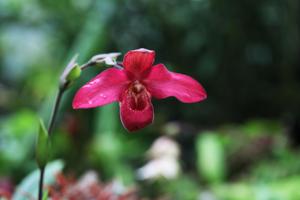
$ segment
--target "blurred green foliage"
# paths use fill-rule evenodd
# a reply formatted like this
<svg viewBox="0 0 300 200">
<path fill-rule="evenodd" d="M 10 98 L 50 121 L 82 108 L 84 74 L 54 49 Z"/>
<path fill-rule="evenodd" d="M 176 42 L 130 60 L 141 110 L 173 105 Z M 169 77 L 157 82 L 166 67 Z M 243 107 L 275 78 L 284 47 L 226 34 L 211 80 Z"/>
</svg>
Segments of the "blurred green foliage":
<svg viewBox="0 0 300 200">
<path fill-rule="evenodd" d="M 142 47 L 156 50 L 156 63 L 164 63 L 171 70 L 191 75 L 202 83 L 208 93 L 208 100 L 198 104 L 183 104 L 172 98 L 160 101 L 154 101 L 156 119 L 153 125 L 137 133 L 129 134 L 122 128 L 118 115 L 118 104 L 113 104 L 102 108 L 72 111 L 71 102 L 75 91 L 83 84 L 103 69 L 97 67 L 86 70 L 64 97 L 52 139 L 52 157 L 65 160 L 65 173 L 83 174 L 87 169 L 96 169 L 103 180 L 118 179 L 127 186 L 136 185 L 142 195 L 153 198 L 164 197 L 172 199 L 223 199 L 293 200 L 299 199 L 300 171 L 299 151 L 300 81 L 299 55 L 300 38 L 299 15 L 300 3 L 296 0 L 227 1 L 213 0 L 171 0 L 163 1 L 155 0 L 129 1 L 113 0 L 87 0 L 83 1 L 69 0 L 54 1 L 46 0 L 0 0 L 0 179 L 9 177 L 15 186 L 36 167 L 34 160 L 34 142 L 38 127 L 37 115 L 41 116 L 44 121 L 48 120 L 58 86 L 59 76 L 69 60 L 75 53 L 79 54 L 78 60 L 80 64 L 86 61 L 95 54 L 118 51 L 124 53 L 129 50 Z M 149 158 L 147 151 L 155 139 L 168 133 L 172 139 L 179 143 L 181 151 L 180 163 L 182 171 L 175 180 L 161 179 L 149 181 L 137 180 L 136 170 L 145 164 Z"/>
<path fill-rule="evenodd" d="M 209 132 L 202 132 L 198 137 L 196 142 L 197 156 L 198 154 L 197 161 L 197 165 L 200 175 L 201 173 L 202 178 L 212 184 L 221 182 L 224 178 L 225 174 L 225 163 L 224 152 L 225 152 L 222 146 L 220 138 L 217 137 L 217 133 Z"/>
</svg>

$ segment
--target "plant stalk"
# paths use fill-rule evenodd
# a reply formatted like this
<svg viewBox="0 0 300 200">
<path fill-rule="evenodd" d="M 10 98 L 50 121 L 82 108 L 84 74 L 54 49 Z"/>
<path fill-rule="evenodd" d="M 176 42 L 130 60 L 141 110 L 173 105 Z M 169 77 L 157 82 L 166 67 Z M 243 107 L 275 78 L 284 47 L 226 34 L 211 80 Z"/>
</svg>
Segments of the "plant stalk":
<svg viewBox="0 0 300 200">
<path fill-rule="evenodd" d="M 38 200 L 42 200 L 43 194 L 43 187 L 44 177 L 45 167 L 41 167 L 43 168 L 40 168 L 40 174 L 39 185 Z"/>
<path fill-rule="evenodd" d="M 53 130 L 55 120 L 57 116 L 57 112 L 60 104 L 61 102 L 62 97 L 66 89 L 67 84 L 66 84 L 62 87 L 60 87 L 57 95 L 55 101 L 52 111 L 52 112 L 48 126 L 48 131 L 49 139 L 51 135 Z M 39 190 L 38 191 L 38 200 L 42 200 L 43 194 L 43 190 L 44 176 L 46 165 L 40 168 Z"/>
</svg>

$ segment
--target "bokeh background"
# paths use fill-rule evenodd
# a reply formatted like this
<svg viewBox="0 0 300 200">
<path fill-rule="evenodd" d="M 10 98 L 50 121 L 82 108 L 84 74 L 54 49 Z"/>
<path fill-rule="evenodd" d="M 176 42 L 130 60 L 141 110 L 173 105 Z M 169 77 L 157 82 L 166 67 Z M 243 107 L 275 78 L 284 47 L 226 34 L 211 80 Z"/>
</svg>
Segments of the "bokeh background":
<svg viewBox="0 0 300 200">
<path fill-rule="evenodd" d="M 100 108 L 87 110 L 72 110 L 71 101 L 77 89 L 103 69 L 99 67 L 89 68 L 64 96 L 52 140 L 52 159 L 63 165 L 63 175 L 78 178 L 93 169 L 103 184 L 117 183 L 124 191 L 133 187 L 135 195 L 145 199 L 214 200 L 300 200 L 300 120 L 300 2 L 296 0 L 229 0 L 225 1 L 217 0 L 143 0 L 139 1 L 103 0 L 59 0 L 0 0 L 0 190 L 13 193 L 28 174 L 37 169 L 34 157 L 34 145 L 38 127 L 38 117 L 48 121 L 57 90 L 59 77 L 65 66 L 75 53 L 79 54 L 78 62 L 82 64 L 98 53 L 118 52 L 125 53 L 129 50 L 143 47 L 157 51 L 156 63 L 164 63 L 171 70 L 190 75 L 202 83 L 208 94 L 208 99 L 203 102 L 194 104 L 182 104 L 174 98 L 153 101 L 155 109 L 155 122 L 150 126 L 135 133 L 127 133 L 121 125 L 117 103 Z M 116 187 L 110 187 L 114 193 Z"/>
</svg>

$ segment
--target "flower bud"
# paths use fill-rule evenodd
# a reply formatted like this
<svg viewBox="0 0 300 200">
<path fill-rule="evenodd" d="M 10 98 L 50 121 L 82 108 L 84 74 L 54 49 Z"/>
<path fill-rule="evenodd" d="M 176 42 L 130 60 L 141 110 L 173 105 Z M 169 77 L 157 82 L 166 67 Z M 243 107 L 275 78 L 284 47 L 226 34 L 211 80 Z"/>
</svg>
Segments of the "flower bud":
<svg viewBox="0 0 300 200">
<path fill-rule="evenodd" d="M 72 82 L 79 78 L 81 74 L 81 70 L 82 71 L 80 67 L 76 62 L 78 55 L 76 54 L 70 61 L 65 69 L 62 74 L 60 78 L 60 86 L 61 88 L 65 88 L 69 86 Z"/>
<path fill-rule="evenodd" d="M 77 64 L 76 63 L 72 69 L 71 69 L 66 78 L 67 81 L 73 81 L 80 77 L 81 73 L 81 70 L 79 65 Z"/>
</svg>

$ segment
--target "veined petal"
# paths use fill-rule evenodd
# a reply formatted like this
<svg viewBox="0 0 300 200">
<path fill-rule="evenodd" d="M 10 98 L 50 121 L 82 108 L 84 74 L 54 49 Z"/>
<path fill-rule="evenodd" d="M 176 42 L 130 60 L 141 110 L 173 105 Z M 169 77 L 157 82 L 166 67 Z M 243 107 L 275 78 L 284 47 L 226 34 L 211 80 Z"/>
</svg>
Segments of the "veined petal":
<svg viewBox="0 0 300 200">
<path fill-rule="evenodd" d="M 129 83 L 130 83 L 124 70 L 120 70 L 115 68 L 111 68 L 106 70 L 99 74 L 94 78 L 82 87 L 76 94 L 73 100 L 73 109 L 85 108 L 89 108 L 96 107 L 111 103 L 115 101 L 119 101 L 121 93 L 125 90 Z"/>
<path fill-rule="evenodd" d="M 154 62 L 155 56 L 155 52 L 151 50 L 145 49 L 136 49 L 138 50 L 133 50 L 128 52 L 124 57 L 123 64 L 126 71 L 130 73 L 129 74 L 133 76 L 133 78 L 138 79 L 142 78 L 149 70 L 153 64 Z"/>
<path fill-rule="evenodd" d="M 153 106 L 151 102 L 151 98 L 149 93 L 145 90 L 137 94 L 132 91 L 130 89 L 126 91 L 125 91 L 123 95 L 122 100 L 120 103 L 120 116 L 123 126 L 129 131 L 135 131 L 140 129 L 143 128 L 151 123 L 152 123 L 154 117 L 153 113 Z"/>
<path fill-rule="evenodd" d="M 153 97 L 160 99 L 172 96 L 176 97 L 179 100 L 185 103 L 189 103 L 198 102 L 204 100 L 207 96 L 205 91 L 201 84 L 189 76 L 182 74 L 172 72 L 168 71 L 166 67 L 162 64 L 157 64 L 159 65 L 153 66 L 147 78 L 143 81 L 146 85 L 147 90 L 150 92 Z"/>
</svg>

